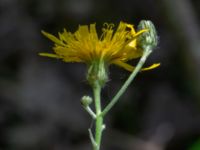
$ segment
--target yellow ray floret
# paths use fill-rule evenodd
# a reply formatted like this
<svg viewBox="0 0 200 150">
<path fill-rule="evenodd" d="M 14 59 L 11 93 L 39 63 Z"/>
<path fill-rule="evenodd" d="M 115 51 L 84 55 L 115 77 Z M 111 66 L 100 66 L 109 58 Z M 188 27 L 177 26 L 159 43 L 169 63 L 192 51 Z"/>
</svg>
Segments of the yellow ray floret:
<svg viewBox="0 0 200 150">
<path fill-rule="evenodd" d="M 137 36 L 148 30 L 148 29 L 141 30 L 137 32 L 134 30 L 133 25 L 122 22 L 120 22 L 116 30 L 113 29 L 115 25 L 111 24 L 105 23 L 102 29 L 102 33 L 99 37 L 96 30 L 96 24 L 84 25 L 80 25 L 77 31 L 74 33 L 68 32 L 65 28 L 62 33 L 58 33 L 58 37 L 43 31 L 42 32 L 45 36 L 54 42 L 54 48 L 53 46 L 54 53 L 40 53 L 41 56 L 45 56 L 55 58 L 61 59 L 66 62 L 81 62 L 89 64 L 95 61 L 102 60 L 109 65 L 114 64 L 123 68 L 129 71 L 131 71 L 135 68 L 127 63 L 127 61 L 137 58 L 141 57 L 143 53 L 142 49 L 137 48 Z M 154 64 L 151 66 L 142 70 L 147 70 L 152 69 L 160 65 L 158 64 Z"/>
</svg>

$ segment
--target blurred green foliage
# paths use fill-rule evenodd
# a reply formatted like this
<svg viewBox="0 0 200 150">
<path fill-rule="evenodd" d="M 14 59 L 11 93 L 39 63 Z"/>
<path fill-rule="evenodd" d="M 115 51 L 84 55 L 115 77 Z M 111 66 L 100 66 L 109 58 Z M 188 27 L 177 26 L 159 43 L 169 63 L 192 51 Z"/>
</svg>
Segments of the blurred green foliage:
<svg viewBox="0 0 200 150">
<path fill-rule="evenodd" d="M 198 140 L 194 142 L 188 150 L 200 150 L 200 137 Z"/>
</svg>

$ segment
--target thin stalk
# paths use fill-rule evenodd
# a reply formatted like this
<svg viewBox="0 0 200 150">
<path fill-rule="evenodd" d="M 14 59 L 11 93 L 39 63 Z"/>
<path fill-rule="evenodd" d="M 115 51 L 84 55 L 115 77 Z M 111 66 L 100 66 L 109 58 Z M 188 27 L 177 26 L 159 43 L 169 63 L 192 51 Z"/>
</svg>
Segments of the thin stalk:
<svg viewBox="0 0 200 150">
<path fill-rule="evenodd" d="M 89 114 L 93 119 L 96 119 L 96 115 L 91 109 L 88 105 L 87 107 L 84 107 L 84 108 Z"/>
<path fill-rule="evenodd" d="M 101 87 L 97 82 L 93 88 L 94 98 L 95 102 L 96 114 L 96 123 L 95 134 L 95 138 L 96 146 L 94 146 L 94 150 L 99 150 L 100 148 L 102 134 L 103 128 L 103 116 L 100 116 L 101 112 Z"/>
<path fill-rule="evenodd" d="M 101 116 L 105 116 L 115 104 L 126 90 L 127 88 L 134 79 L 139 71 L 140 71 L 147 58 L 150 54 L 153 51 L 149 50 L 146 50 L 143 55 L 140 59 L 137 65 L 129 77 L 118 92 L 113 98 L 110 102 L 105 108 L 100 115 Z"/>
</svg>

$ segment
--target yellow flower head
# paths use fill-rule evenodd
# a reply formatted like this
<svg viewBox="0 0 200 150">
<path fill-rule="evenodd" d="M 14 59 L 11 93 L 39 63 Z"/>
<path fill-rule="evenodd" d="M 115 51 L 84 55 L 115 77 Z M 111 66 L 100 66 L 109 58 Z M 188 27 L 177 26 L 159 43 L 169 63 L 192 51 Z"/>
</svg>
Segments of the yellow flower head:
<svg viewBox="0 0 200 150">
<path fill-rule="evenodd" d="M 93 62 L 102 61 L 107 65 L 114 64 L 123 68 L 129 71 L 133 71 L 134 67 L 126 63 L 128 61 L 142 56 L 143 52 L 142 48 L 137 48 L 137 37 L 144 32 L 148 31 L 148 29 L 144 29 L 137 32 L 134 30 L 133 25 L 122 22 L 120 22 L 117 28 L 114 31 L 114 25 L 112 24 L 105 23 L 102 29 L 102 32 L 100 36 L 97 33 L 96 28 L 96 24 L 84 25 L 80 25 L 77 31 L 74 33 L 68 32 L 65 28 L 62 33 L 58 33 L 58 38 L 46 32 L 42 31 L 44 35 L 55 43 L 53 49 L 55 53 L 54 54 L 46 53 L 40 53 L 41 56 L 45 56 L 50 57 L 57 58 L 61 59 L 66 62 L 82 62 L 91 65 Z M 145 70 L 151 69 L 157 67 L 158 63 L 144 69 Z"/>
</svg>

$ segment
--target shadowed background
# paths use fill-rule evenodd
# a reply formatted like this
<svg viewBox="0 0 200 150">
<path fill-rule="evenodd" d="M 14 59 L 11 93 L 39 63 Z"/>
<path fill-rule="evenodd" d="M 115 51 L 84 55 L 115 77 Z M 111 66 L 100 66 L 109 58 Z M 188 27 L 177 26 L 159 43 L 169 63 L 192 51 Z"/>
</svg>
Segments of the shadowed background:
<svg viewBox="0 0 200 150">
<path fill-rule="evenodd" d="M 145 19 L 151 20 L 155 25 L 157 29 L 159 37 L 159 45 L 147 61 L 146 65 L 157 62 L 161 62 L 161 66 L 151 71 L 140 73 L 121 99 L 108 115 L 105 120 L 107 127 L 103 135 L 103 144 L 102 149 L 117 150 L 200 150 L 200 36 L 200 28 L 199 24 L 200 16 L 200 1 L 194 0 L 95 0 L 0 0 L 0 44 L 1 48 L 0 61 L 0 149 L 5 150 L 87 150 L 91 149 L 90 143 L 87 130 L 91 123 L 90 117 L 83 109 L 80 104 L 80 98 L 84 95 L 92 95 L 91 90 L 85 79 L 86 71 L 85 64 L 67 63 L 54 59 L 46 58 L 37 56 L 39 52 L 51 52 L 52 43 L 40 34 L 42 29 L 55 35 L 65 28 L 73 32 L 77 29 L 78 25 L 96 23 L 99 33 L 104 22 L 113 23 L 118 24 L 121 20 L 137 26 L 140 20 Z M 105 106 L 127 78 L 130 73 L 120 68 L 111 65 L 110 70 L 110 80 L 104 89 L 102 94 L 103 98 L 102 104 Z"/>
</svg>

